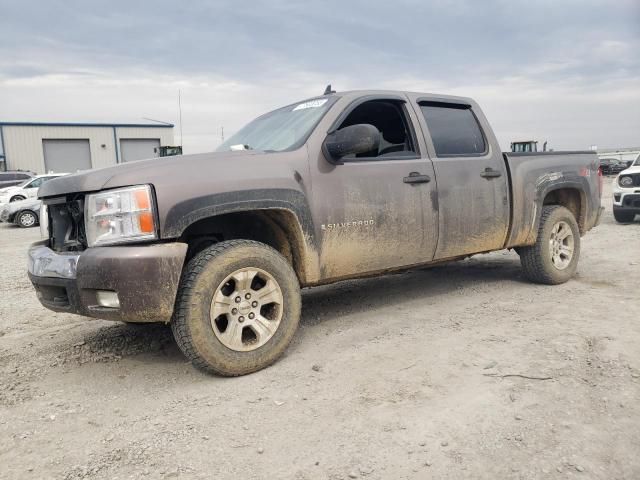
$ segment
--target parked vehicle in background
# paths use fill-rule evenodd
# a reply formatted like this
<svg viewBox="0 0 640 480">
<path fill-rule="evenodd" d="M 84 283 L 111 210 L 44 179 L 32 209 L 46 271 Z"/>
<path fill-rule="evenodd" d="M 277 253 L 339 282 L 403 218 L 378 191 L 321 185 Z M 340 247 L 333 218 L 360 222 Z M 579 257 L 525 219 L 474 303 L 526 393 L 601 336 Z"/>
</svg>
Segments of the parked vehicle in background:
<svg viewBox="0 0 640 480">
<path fill-rule="evenodd" d="M 57 311 L 126 322 L 170 322 L 179 347 L 197 368 L 224 375 L 242 375 L 269 366 L 284 352 L 297 330 L 301 309 L 300 288 L 465 258 L 478 253 L 513 248 L 519 253 L 524 276 L 535 283 L 556 284 L 568 281 L 577 270 L 581 237 L 599 223 L 601 188 L 597 156 L 593 151 L 526 153 L 502 153 L 494 133 L 478 105 L 469 98 L 407 92 L 365 91 L 337 93 L 327 89 L 328 94 L 296 103 L 258 117 L 221 145 L 216 153 L 168 157 L 71 175 L 45 184 L 39 192 L 44 204 L 41 221 L 49 235 L 29 248 L 29 276 L 44 307 Z"/>
<path fill-rule="evenodd" d="M 182 146 L 160 146 L 158 152 L 160 157 L 165 157 L 169 156 L 182 155 L 183 151 Z"/>
<path fill-rule="evenodd" d="M 617 159 L 613 158 L 604 158 L 600 160 L 600 167 L 603 175 L 616 175 L 627 168 L 628 168 L 627 164 Z"/>
<path fill-rule="evenodd" d="M 4 172 L 0 171 L 0 189 L 4 188 L 18 185 L 32 178 L 35 174 L 35 173 L 24 171 L 8 171 Z"/>
<path fill-rule="evenodd" d="M 23 228 L 35 227 L 39 225 L 39 220 L 40 210 L 42 203 L 40 199 L 36 198 L 31 198 L 0 205 L 0 222 L 13 223 Z"/>
<path fill-rule="evenodd" d="M 537 148 L 538 141 L 530 140 L 526 140 L 524 141 L 519 141 L 511 142 L 510 148 L 512 153 L 531 153 L 538 152 L 538 146 Z M 547 152 L 547 140 L 543 144 L 543 152 Z"/>
<path fill-rule="evenodd" d="M 0 204 L 23 200 L 37 197 L 39 187 L 50 180 L 67 174 L 63 173 L 61 174 L 55 174 L 39 175 L 29 178 L 18 185 L 0 189 Z"/>
<path fill-rule="evenodd" d="M 622 223 L 628 223 L 633 221 L 636 215 L 640 215 L 640 156 L 631 166 L 623 171 L 615 178 L 612 189 L 613 197 L 613 214 L 617 222 Z"/>
</svg>

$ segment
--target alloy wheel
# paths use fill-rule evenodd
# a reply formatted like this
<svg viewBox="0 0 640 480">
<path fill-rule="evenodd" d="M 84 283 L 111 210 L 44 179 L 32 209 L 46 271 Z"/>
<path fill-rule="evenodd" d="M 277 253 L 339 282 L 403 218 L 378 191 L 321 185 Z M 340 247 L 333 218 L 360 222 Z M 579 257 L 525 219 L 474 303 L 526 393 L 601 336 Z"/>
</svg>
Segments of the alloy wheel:
<svg viewBox="0 0 640 480">
<path fill-rule="evenodd" d="M 217 288 L 212 299 L 210 314 L 211 324 L 216 337 L 228 348 L 235 351 L 250 351 L 259 348 L 271 339 L 277 330 L 283 315 L 283 294 L 281 288 L 272 275 L 265 271 L 257 268 L 243 268 L 235 271 L 225 278 Z"/>
<path fill-rule="evenodd" d="M 549 243 L 551 259 L 554 266 L 559 270 L 565 270 L 569 265 L 573 257 L 574 249 L 574 239 L 573 232 L 567 222 L 563 221 L 558 221 L 553 227 Z"/>
</svg>

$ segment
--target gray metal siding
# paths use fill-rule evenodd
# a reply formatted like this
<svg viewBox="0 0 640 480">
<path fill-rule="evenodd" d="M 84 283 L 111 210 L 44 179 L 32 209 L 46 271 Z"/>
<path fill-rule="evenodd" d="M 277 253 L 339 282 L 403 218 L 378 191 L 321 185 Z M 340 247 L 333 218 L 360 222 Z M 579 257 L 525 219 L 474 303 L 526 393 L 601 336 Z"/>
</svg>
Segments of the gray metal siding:
<svg viewBox="0 0 640 480">
<path fill-rule="evenodd" d="M 46 173 L 72 173 L 81 170 L 87 170 L 92 168 L 90 145 L 89 139 L 44 139 L 42 140 Z"/>
<path fill-rule="evenodd" d="M 143 139 L 147 138 L 160 139 L 162 145 L 173 145 L 173 129 L 163 127 L 123 127 L 118 125 L 110 126 L 78 126 L 10 125 L 5 123 L 1 124 L 8 169 L 15 169 L 30 170 L 40 174 L 46 172 L 43 150 L 43 140 L 61 139 L 65 140 L 76 139 L 90 140 L 91 163 L 93 168 L 100 168 L 114 165 L 119 162 L 117 149 L 121 138 L 130 139 Z"/>
</svg>

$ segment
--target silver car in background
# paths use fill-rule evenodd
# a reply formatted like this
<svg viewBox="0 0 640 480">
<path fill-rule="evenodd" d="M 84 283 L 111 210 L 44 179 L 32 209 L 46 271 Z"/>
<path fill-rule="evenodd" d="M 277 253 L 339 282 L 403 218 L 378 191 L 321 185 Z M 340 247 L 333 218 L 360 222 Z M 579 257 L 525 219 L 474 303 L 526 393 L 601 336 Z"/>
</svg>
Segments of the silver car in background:
<svg viewBox="0 0 640 480">
<path fill-rule="evenodd" d="M 42 202 L 36 198 L 28 198 L 30 199 L 16 201 L 9 203 L 0 205 L 0 222 L 13 223 L 23 228 L 27 228 L 34 227 L 39 225 L 39 214 Z"/>
</svg>

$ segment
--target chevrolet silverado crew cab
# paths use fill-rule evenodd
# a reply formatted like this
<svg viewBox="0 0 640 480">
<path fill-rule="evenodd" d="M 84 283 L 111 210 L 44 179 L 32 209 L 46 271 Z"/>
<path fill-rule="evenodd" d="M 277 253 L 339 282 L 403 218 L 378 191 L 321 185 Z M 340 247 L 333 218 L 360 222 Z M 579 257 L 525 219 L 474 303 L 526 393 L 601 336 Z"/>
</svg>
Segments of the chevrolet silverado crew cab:
<svg viewBox="0 0 640 480">
<path fill-rule="evenodd" d="M 282 355 L 296 331 L 301 312 L 301 288 L 459 259 L 480 253 L 512 248 L 519 253 L 525 278 L 548 285 L 568 281 L 577 269 L 581 237 L 599 222 L 601 186 L 597 154 L 590 152 L 503 153 L 479 106 L 469 98 L 405 92 L 361 91 L 327 94 L 280 108 L 255 119 L 211 153 L 168 157 L 125 164 L 59 178 L 42 185 L 39 195 L 44 204 L 41 220 L 47 238 L 30 247 L 28 270 L 40 302 L 51 310 L 126 322 L 168 322 L 181 350 L 199 368 L 222 375 L 241 375 L 263 368 Z"/>
<path fill-rule="evenodd" d="M 640 215 L 640 155 L 631 166 L 619 173 L 613 183 L 613 211 L 614 217 L 617 222 L 624 223 L 632 222 L 636 215 Z"/>
</svg>

